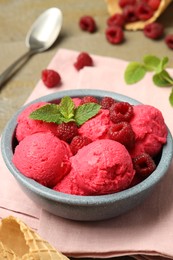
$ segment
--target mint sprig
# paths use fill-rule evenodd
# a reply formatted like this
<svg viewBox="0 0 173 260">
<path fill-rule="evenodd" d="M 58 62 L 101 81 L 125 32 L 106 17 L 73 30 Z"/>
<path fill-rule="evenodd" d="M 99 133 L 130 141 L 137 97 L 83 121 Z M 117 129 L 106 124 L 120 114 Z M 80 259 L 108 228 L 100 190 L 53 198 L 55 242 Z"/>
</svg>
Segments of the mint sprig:
<svg viewBox="0 0 173 260">
<path fill-rule="evenodd" d="M 134 84 L 138 82 L 143 79 L 147 72 L 153 72 L 153 76 L 152 79 L 154 84 L 159 87 L 168 87 L 173 86 L 173 79 L 170 75 L 166 70 L 166 66 L 167 66 L 169 60 L 168 57 L 164 57 L 161 59 L 153 55 L 146 55 L 148 56 L 144 56 L 143 61 L 142 63 L 137 62 L 133 62 L 129 63 L 125 70 L 124 77 L 126 83 L 129 84 Z M 173 107 L 173 88 L 169 98 L 170 103 Z"/>
<path fill-rule="evenodd" d="M 31 119 L 44 121 L 49 123 L 54 122 L 52 123 L 60 124 L 63 122 L 67 123 L 72 121 L 76 123 L 79 126 L 86 122 L 88 120 L 96 115 L 99 111 L 101 107 L 99 104 L 93 103 L 88 103 L 75 107 L 75 105 L 73 101 L 69 96 L 64 96 L 61 100 L 60 104 L 47 104 L 39 108 L 32 112 L 29 116 Z"/>
</svg>

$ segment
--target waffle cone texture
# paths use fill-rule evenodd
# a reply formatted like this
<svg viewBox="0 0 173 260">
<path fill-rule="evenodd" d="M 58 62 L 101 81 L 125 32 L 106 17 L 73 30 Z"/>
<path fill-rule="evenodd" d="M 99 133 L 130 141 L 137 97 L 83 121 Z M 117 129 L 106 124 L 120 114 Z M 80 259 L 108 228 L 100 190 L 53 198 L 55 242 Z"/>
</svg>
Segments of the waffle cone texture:
<svg viewBox="0 0 173 260">
<path fill-rule="evenodd" d="M 0 227 L 0 259 L 3 260 L 69 260 L 68 258 L 59 252 L 46 241 L 41 238 L 37 233 L 20 220 L 11 216 L 1 220 Z"/>
</svg>

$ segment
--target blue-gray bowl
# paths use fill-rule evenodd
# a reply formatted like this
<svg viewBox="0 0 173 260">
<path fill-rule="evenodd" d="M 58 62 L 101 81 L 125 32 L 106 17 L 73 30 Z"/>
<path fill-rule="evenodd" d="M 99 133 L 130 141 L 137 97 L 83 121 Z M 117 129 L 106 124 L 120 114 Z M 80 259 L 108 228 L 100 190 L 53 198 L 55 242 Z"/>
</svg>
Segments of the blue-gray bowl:
<svg viewBox="0 0 173 260">
<path fill-rule="evenodd" d="M 69 219 L 76 220 L 86 221 L 103 220 L 118 216 L 134 208 L 145 200 L 145 199 L 165 175 L 169 167 L 173 154 L 173 144 L 171 135 L 169 129 L 168 132 L 167 142 L 163 147 L 159 162 L 155 171 L 150 176 L 140 183 L 130 188 L 120 192 L 108 195 L 90 196 L 85 196 L 71 195 L 55 191 L 41 185 L 33 180 L 26 177 L 21 173 L 17 169 L 12 162 L 13 152 L 13 147 L 15 136 L 15 131 L 17 123 L 17 117 L 25 107 L 35 102 L 44 101 L 48 102 L 60 99 L 64 96 L 79 97 L 90 95 L 100 98 L 108 96 L 120 101 L 125 101 L 135 105 L 140 103 L 138 101 L 123 95 L 112 92 L 99 90 L 89 90 L 85 89 L 83 90 L 76 90 L 62 91 L 39 98 L 23 107 L 19 110 L 17 112 L 8 123 L 3 132 L 1 140 L 1 146 L 3 158 L 9 170 L 20 185 L 23 191 L 36 203 L 48 211 L 58 216 Z"/>
</svg>

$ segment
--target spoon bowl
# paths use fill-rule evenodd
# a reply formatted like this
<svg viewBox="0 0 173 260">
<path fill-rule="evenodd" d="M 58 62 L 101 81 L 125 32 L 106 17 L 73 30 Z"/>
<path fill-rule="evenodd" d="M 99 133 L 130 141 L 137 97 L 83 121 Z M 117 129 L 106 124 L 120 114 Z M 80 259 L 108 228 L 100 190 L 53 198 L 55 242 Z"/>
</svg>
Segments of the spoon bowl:
<svg viewBox="0 0 173 260">
<path fill-rule="evenodd" d="M 20 69 L 26 60 L 34 54 L 45 51 L 46 50 L 51 47 L 57 38 L 61 30 L 62 24 L 62 12 L 57 8 L 53 7 L 53 8 L 48 9 L 39 16 L 33 24 L 27 33 L 25 43 L 29 50 L 6 69 L 0 76 L 0 90 L 4 84 L 9 79 Z"/>
<path fill-rule="evenodd" d="M 31 50 L 35 50 L 39 52 L 45 51 L 46 50 L 52 46 L 60 32 L 62 25 L 62 15 L 61 11 L 57 8 L 50 8 L 40 15 L 37 19 L 33 24 L 27 34 L 26 39 L 26 46 Z"/>
</svg>

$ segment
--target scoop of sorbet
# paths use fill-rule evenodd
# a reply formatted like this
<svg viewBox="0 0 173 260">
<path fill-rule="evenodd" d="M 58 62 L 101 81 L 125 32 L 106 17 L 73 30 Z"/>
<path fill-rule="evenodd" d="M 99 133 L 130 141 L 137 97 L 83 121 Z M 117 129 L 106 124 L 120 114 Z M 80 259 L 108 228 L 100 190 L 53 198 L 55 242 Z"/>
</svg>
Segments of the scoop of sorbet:
<svg viewBox="0 0 173 260">
<path fill-rule="evenodd" d="M 136 137 L 135 140 L 135 146 L 133 150 L 131 151 L 131 155 L 134 157 L 142 153 L 147 153 L 152 157 L 156 156 L 161 150 L 164 143 L 165 144 L 167 139 L 167 135 L 168 131 L 161 112 L 156 108 L 152 106 L 148 105 L 135 105 L 133 111 L 134 111 L 134 115 L 130 123 L 134 132 Z"/>
<path fill-rule="evenodd" d="M 39 102 L 32 104 L 25 108 L 20 114 L 17 119 L 18 123 L 16 130 L 16 137 L 18 141 L 20 141 L 24 139 L 25 137 L 34 133 L 43 132 L 51 132 L 55 134 L 56 136 L 57 130 L 57 125 L 53 123 L 50 123 L 44 122 L 40 120 L 34 120 L 29 117 L 30 114 L 37 109 L 47 104 L 49 104 L 45 102 Z"/>
<path fill-rule="evenodd" d="M 56 185 L 58 181 L 59 181 L 69 172 L 71 168 L 69 158 L 71 154 L 70 150 L 67 144 L 59 139 L 51 133 L 37 133 L 26 137 L 16 146 L 15 151 L 13 157 L 13 162 L 16 167 L 21 173 L 27 177 L 31 178 L 43 185 L 48 187 L 52 187 Z"/>
<path fill-rule="evenodd" d="M 69 174 L 65 176 L 62 180 L 54 189 L 65 193 L 75 194 L 82 195 L 96 195 L 107 194 L 117 192 L 126 189 L 130 184 L 133 178 L 135 173 L 130 155 L 126 149 L 123 145 L 115 141 L 107 139 L 97 140 L 80 149 L 76 155 L 70 158 L 72 168 Z"/>
</svg>

